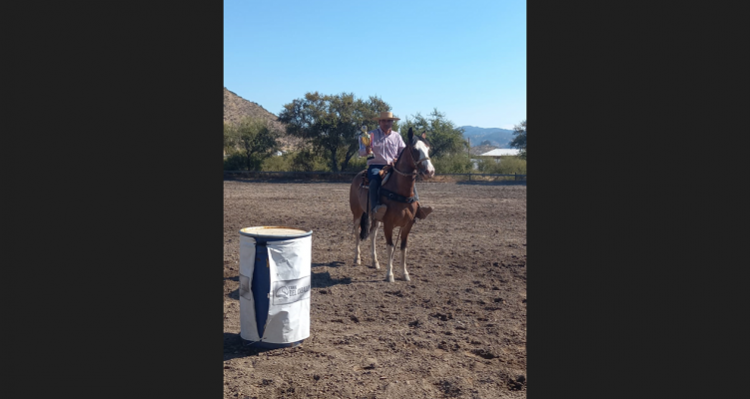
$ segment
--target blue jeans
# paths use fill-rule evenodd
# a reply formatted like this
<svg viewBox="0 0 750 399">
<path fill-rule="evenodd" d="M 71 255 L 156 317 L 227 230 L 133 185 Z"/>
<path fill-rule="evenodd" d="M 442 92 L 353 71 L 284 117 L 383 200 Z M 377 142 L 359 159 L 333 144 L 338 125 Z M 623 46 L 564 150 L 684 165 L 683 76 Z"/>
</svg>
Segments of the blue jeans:
<svg viewBox="0 0 750 399">
<path fill-rule="evenodd" d="M 369 165 L 367 171 L 367 176 L 369 180 L 369 190 L 370 210 L 374 209 L 379 203 L 380 196 L 379 193 L 379 189 L 381 185 L 380 171 L 384 165 Z M 419 200 L 416 185 L 414 187 L 414 193 L 417 201 Z"/>
</svg>

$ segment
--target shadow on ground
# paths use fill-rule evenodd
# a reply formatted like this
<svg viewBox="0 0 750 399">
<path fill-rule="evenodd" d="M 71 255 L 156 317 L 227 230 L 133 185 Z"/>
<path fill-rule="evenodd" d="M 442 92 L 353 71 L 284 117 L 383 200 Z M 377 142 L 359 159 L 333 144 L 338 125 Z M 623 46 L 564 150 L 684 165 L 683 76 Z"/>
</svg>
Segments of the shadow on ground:
<svg viewBox="0 0 750 399">
<path fill-rule="evenodd" d="M 337 261 L 333 261 L 335 262 L 323 263 L 312 263 L 311 266 L 312 268 L 325 266 L 326 267 L 338 267 L 345 266 L 345 262 Z"/>
<path fill-rule="evenodd" d="M 347 277 L 340 279 L 333 279 L 330 275 L 330 273 L 326 271 L 327 272 L 316 273 L 312 273 L 312 288 L 325 288 L 340 284 L 351 284 L 351 278 Z"/>
<path fill-rule="evenodd" d="M 273 351 L 280 352 L 292 350 L 297 350 L 297 348 L 258 348 L 249 346 L 247 341 L 241 338 L 240 334 L 236 333 L 230 333 L 224 332 L 224 355 L 223 357 L 224 361 L 236 358 L 254 356 L 258 356 L 259 354 Z"/>
</svg>

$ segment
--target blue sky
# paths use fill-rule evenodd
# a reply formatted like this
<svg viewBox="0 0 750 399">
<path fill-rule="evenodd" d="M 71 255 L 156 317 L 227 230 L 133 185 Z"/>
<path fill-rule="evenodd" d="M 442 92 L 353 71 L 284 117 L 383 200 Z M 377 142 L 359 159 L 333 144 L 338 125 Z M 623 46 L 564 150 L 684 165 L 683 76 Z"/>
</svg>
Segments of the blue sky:
<svg viewBox="0 0 750 399">
<path fill-rule="evenodd" d="M 326 0 L 224 0 L 224 87 L 278 115 L 284 105 L 315 91 L 324 94 L 354 93 L 357 98 L 379 97 L 390 105 L 394 114 L 402 119 L 420 113 L 426 117 L 436 108 L 457 126 L 473 126 L 510 129 L 526 118 L 526 0 L 520 0 L 413 0 L 390 1 Z"/>
</svg>

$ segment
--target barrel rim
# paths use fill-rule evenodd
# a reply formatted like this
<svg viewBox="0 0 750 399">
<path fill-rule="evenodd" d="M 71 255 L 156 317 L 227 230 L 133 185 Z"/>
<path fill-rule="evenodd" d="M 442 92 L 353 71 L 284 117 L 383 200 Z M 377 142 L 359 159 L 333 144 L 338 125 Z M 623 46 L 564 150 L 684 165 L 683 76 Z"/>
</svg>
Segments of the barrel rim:
<svg viewBox="0 0 750 399">
<path fill-rule="evenodd" d="M 312 235 L 313 230 L 306 231 L 302 229 L 294 227 L 284 226 L 252 226 L 240 229 L 239 234 L 245 236 L 254 238 L 269 239 L 294 238 L 300 238 Z M 274 235 L 262 234 L 258 232 L 252 232 L 242 231 L 249 229 L 285 229 L 296 230 L 300 232 L 300 234 L 294 234 Z"/>
</svg>

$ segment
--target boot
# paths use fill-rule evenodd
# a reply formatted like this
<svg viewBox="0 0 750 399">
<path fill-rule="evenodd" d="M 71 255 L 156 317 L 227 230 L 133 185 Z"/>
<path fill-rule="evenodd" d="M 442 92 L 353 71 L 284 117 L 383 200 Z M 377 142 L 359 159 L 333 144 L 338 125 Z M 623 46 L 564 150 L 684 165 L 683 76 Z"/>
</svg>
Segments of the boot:
<svg viewBox="0 0 750 399">
<path fill-rule="evenodd" d="M 433 211 L 432 207 L 428 206 L 421 206 L 421 204 L 420 204 L 416 213 L 416 218 L 423 220 Z"/>
<path fill-rule="evenodd" d="M 373 209 L 372 218 L 374 220 L 381 221 L 385 214 L 388 206 L 380 204 L 382 205 L 378 205 Z"/>
</svg>

